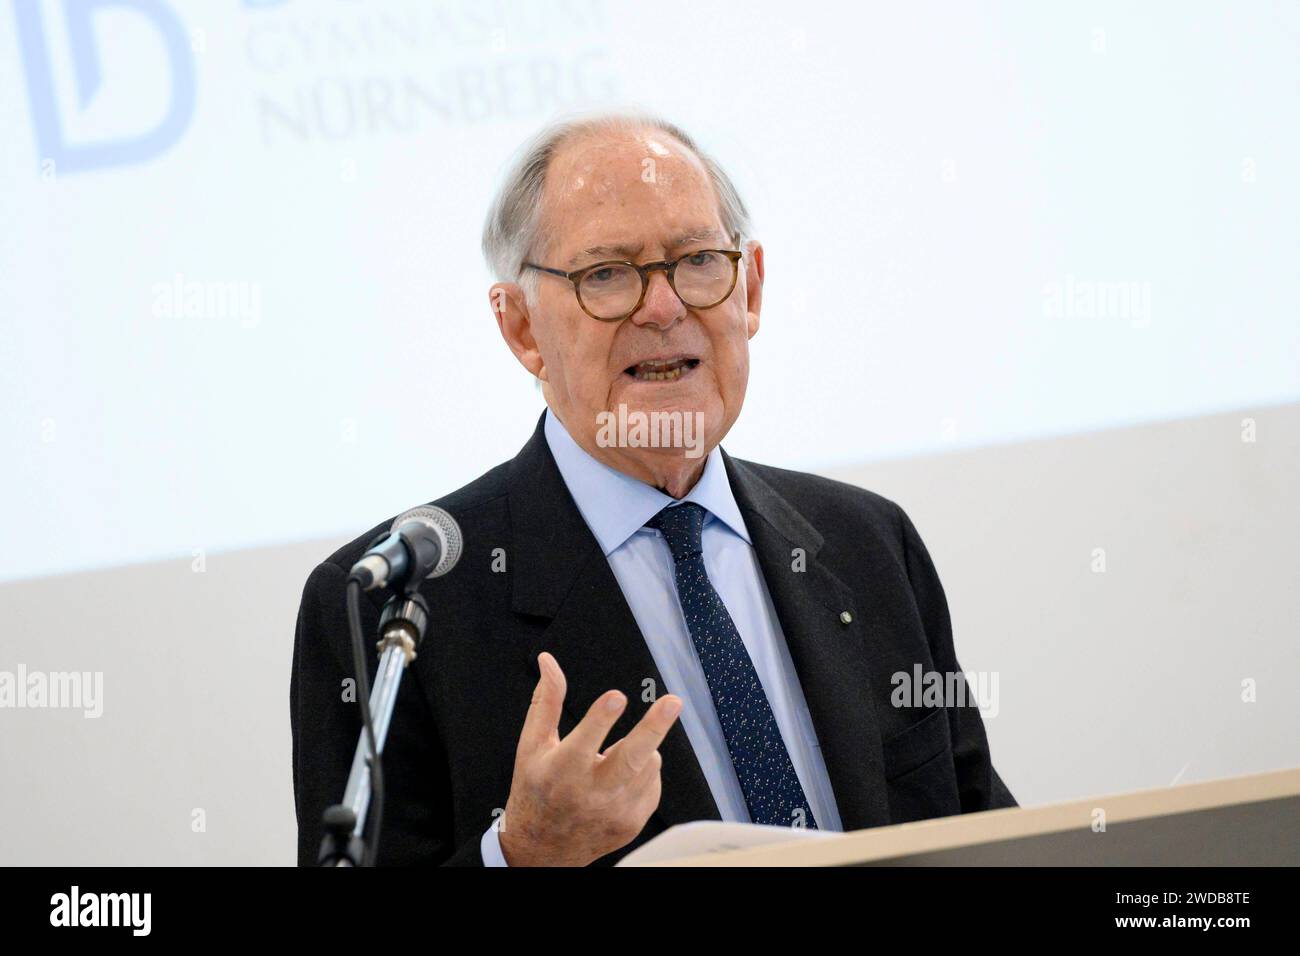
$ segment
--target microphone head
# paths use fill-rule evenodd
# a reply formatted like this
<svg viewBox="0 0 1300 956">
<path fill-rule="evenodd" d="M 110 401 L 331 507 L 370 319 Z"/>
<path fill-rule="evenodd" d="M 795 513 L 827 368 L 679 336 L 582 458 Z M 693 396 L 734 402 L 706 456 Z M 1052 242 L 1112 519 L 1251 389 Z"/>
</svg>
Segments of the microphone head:
<svg viewBox="0 0 1300 956">
<path fill-rule="evenodd" d="M 426 526 L 437 535 L 441 543 L 441 555 L 437 565 L 426 576 L 431 579 L 442 576 L 451 570 L 459 560 L 463 549 L 463 540 L 460 528 L 452 515 L 443 509 L 432 505 L 426 505 L 411 509 L 394 519 L 391 531 L 396 532 L 401 525 L 410 521 L 417 521 Z"/>
</svg>

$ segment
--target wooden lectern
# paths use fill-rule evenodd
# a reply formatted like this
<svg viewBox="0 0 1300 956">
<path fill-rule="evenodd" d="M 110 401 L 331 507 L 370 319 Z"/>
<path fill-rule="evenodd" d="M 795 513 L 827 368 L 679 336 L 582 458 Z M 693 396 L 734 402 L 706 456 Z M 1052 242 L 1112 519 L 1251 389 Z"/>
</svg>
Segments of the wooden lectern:
<svg viewBox="0 0 1300 956">
<path fill-rule="evenodd" d="M 1286 770 L 1028 808 L 1009 808 L 733 850 L 726 850 L 647 864 L 661 866 L 968 866 L 975 865 L 1074 866 L 1300 866 L 1300 768 Z"/>
</svg>

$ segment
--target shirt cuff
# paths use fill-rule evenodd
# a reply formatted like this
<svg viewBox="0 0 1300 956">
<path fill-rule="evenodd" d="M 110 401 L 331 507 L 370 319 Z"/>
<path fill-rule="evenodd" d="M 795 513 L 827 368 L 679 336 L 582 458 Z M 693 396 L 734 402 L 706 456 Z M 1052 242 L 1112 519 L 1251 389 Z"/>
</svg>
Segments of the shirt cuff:
<svg viewBox="0 0 1300 956">
<path fill-rule="evenodd" d="M 500 847 L 498 825 L 495 821 L 485 832 L 482 837 L 480 843 L 481 854 L 484 866 L 489 867 L 509 867 Z"/>
</svg>

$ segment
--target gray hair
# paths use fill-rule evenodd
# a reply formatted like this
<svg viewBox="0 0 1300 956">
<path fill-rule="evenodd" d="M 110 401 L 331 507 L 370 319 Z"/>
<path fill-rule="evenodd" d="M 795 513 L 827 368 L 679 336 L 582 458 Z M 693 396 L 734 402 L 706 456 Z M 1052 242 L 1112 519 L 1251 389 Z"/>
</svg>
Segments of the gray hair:
<svg viewBox="0 0 1300 956">
<path fill-rule="evenodd" d="M 728 236 L 738 235 L 742 241 L 750 234 L 751 224 L 747 208 L 726 171 L 680 127 L 654 115 L 629 112 L 620 112 L 558 120 L 544 127 L 522 147 L 492 203 L 483 229 L 482 248 L 486 260 L 497 281 L 519 281 L 530 301 L 536 296 L 536 273 L 523 274 L 523 264 L 534 252 L 541 228 L 542 195 L 549 164 L 561 147 L 570 140 L 590 133 L 619 130 L 654 129 L 676 139 L 694 153 L 704 166 L 717 194 L 722 225 Z"/>
</svg>

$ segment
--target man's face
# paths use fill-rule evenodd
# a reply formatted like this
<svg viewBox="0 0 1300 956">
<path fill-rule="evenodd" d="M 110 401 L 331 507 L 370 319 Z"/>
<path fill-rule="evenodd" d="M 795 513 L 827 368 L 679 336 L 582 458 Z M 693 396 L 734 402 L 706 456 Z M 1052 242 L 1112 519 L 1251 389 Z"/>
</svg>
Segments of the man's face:
<svg viewBox="0 0 1300 956">
<path fill-rule="evenodd" d="M 513 322 L 498 311 L 504 333 L 522 362 L 543 379 L 546 400 L 579 444 L 595 456 L 628 473 L 655 482 L 681 465 L 686 449 L 610 447 L 599 440 L 602 412 L 682 412 L 703 425 L 704 453 L 721 440 L 739 415 L 748 379 L 748 340 L 757 330 L 762 278 L 762 247 L 751 243 L 740 263 L 740 276 L 729 297 L 705 310 L 683 305 L 662 271 L 653 273 L 640 308 L 623 322 L 600 322 L 583 312 L 569 280 L 546 274 L 537 275 L 538 293 L 525 318 Z M 532 261 L 568 272 L 606 260 L 627 260 L 638 264 L 671 259 L 700 250 L 734 248 L 721 223 L 717 199 L 705 168 L 691 152 L 669 136 L 650 131 L 594 135 L 566 144 L 552 160 L 545 183 L 542 239 Z M 527 327 L 512 337 L 508 323 Z"/>
</svg>

